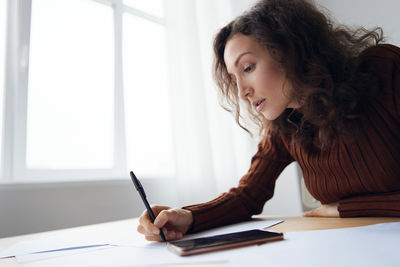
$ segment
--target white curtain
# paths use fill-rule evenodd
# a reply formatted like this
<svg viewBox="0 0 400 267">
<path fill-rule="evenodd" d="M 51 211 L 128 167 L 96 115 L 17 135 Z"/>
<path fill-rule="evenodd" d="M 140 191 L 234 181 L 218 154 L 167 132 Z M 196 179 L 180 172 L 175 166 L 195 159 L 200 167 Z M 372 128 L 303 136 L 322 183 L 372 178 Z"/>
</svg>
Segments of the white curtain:
<svg viewBox="0 0 400 267">
<path fill-rule="evenodd" d="M 167 2 L 167 14 L 175 14 L 167 17 L 167 25 L 169 38 L 169 59 L 172 64 L 169 73 L 171 80 L 170 84 L 176 153 L 177 171 L 176 183 L 179 203 L 183 205 L 206 201 L 236 185 L 239 179 L 248 169 L 251 157 L 254 153 L 256 148 L 256 141 L 236 125 L 232 116 L 220 107 L 218 103 L 216 87 L 212 79 L 212 42 L 217 31 L 237 15 L 251 5 L 254 1 L 204 0 L 176 0 Z"/>
</svg>

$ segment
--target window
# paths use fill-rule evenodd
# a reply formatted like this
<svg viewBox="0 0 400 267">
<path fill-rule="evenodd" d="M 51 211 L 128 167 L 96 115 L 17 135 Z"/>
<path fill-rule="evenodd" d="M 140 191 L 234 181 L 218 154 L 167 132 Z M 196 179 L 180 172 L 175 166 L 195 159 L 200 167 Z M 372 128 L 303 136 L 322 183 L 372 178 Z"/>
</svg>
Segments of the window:
<svg viewBox="0 0 400 267">
<path fill-rule="evenodd" d="M 7 11 L 7 0 L 0 0 L 0 148 L 4 147 L 3 146 L 3 123 L 4 99 L 5 73 L 5 67 L 4 69 L 6 59 L 5 54 L 6 39 Z M 3 161 L 2 157 L 3 153 L 0 153 L 0 174 L 2 169 Z"/>
<path fill-rule="evenodd" d="M 140 10 L 151 15 L 158 17 L 164 17 L 164 1 L 162 0 L 145 0 L 147 1 L 139 0 L 124 0 L 123 3 L 129 7 L 135 8 L 136 10 Z"/>
<path fill-rule="evenodd" d="M 16 125 L 7 130 L 7 136 L 11 136 L 12 144 L 5 154 L 11 159 L 6 164 L 8 180 L 60 180 L 125 177 L 131 169 L 142 177 L 172 177 L 175 171 L 170 106 L 168 91 L 166 44 L 166 28 L 164 20 L 164 0 L 141 1 L 129 0 L 30 0 L 13 6 L 11 29 L 18 29 L 13 39 L 17 40 L 7 53 L 14 54 L 13 74 L 19 82 L 7 89 L 15 91 L 12 107 L 6 108 L 14 114 L 10 117 Z M 0 43 L 5 29 L 1 29 Z M 2 7 L 7 0 L 0 0 Z"/>
<path fill-rule="evenodd" d="M 93 1 L 71 0 L 42 0 L 34 1 L 32 6 L 29 71 L 26 164 L 29 169 L 72 169 L 113 168 L 114 82 L 114 52 L 113 11 L 111 7 L 99 4 Z"/>
<path fill-rule="evenodd" d="M 162 174 L 172 176 L 174 171 L 171 122 L 167 82 L 166 40 L 165 26 L 133 16 L 126 13 L 123 18 L 124 31 L 123 36 L 123 55 L 125 110 L 127 141 L 127 164 L 132 168 L 137 169 L 140 176 L 158 176 Z"/>
</svg>

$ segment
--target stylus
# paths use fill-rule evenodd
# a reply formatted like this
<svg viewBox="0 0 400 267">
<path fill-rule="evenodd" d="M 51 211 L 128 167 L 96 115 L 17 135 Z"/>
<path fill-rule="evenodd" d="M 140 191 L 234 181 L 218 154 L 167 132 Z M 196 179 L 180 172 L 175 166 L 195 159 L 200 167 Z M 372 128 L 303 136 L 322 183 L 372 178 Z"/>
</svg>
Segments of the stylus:
<svg viewBox="0 0 400 267">
<path fill-rule="evenodd" d="M 145 206 L 152 221 L 153 223 L 155 219 L 155 216 L 147 200 L 145 192 L 143 187 L 138 179 L 132 171 L 131 170 L 130 175 L 132 180 L 134 184 L 137 191 L 138 191 Z M 162 241 L 166 242 L 166 239 L 161 229 L 160 230 L 160 236 L 162 240 Z"/>
</svg>

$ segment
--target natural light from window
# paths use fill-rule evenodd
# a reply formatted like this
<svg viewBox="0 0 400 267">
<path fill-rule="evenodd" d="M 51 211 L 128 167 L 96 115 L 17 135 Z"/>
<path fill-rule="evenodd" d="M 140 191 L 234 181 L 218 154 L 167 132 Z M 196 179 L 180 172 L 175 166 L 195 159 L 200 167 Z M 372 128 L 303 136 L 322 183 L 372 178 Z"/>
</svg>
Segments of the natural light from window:
<svg viewBox="0 0 400 267">
<path fill-rule="evenodd" d="M 73 169 L 112 168 L 114 164 L 114 50 L 113 8 L 93 1 L 73 0 L 33 0 L 32 5 L 32 17 L 31 26 L 28 98 L 27 141 L 26 161 L 28 169 Z"/>
<path fill-rule="evenodd" d="M 5 51 L 6 43 L 6 27 L 7 23 L 6 19 L 7 19 L 6 13 L 7 9 L 7 0 L 0 0 L 0 171 L 2 168 L 2 155 L 1 150 L 2 152 L 3 128 L 3 120 L 4 102 L 5 71 L 5 67 L 4 69 L 6 59 L 5 55 L 6 55 Z"/>
<path fill-rule="evenodd" d="M 135 8 L 150 14 L 154 16 L 160 17 L 164 17 L 164 0 L 124 0 L 123 3 L 128 6 Z"/>
<path fill-rule="evenodd" d="M 161 25 L 135 17 L 126 13 L 123 18 L 124 27 L 123 34 L 123 65 L 125 110 L 127 145 L 127 168 L 135 171 L 138 175 L 148 177 L 160 176 L 165 177 L 175 175 L 175 167 L 171 121 L 171 107 L 168 92 L 165 27 Z"/>
</svg>

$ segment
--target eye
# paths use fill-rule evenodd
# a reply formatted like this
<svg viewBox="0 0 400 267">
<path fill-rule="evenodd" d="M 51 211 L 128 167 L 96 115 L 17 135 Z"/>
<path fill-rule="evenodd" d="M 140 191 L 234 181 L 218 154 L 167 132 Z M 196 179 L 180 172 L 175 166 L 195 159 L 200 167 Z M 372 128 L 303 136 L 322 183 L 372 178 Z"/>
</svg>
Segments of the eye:
<svg viewBox="0 0 400 267">
<path fill-rule="evenodd" d="M 255 68 L 255 64 L 252 64 L 250 65 L 243 70 L 243 72 L 247 72 L 246 73 L 250 72 Z"/>
</svg>

